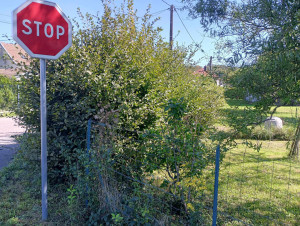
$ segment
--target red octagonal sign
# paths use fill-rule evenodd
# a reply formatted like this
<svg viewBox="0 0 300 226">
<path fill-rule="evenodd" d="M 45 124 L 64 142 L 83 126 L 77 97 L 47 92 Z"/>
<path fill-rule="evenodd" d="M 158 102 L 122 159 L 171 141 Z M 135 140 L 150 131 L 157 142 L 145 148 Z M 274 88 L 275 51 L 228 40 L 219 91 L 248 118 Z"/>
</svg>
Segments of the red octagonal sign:
<svg viewBox="0 0 300 226">
<path fill-rule="evenodd" d="M 28 54 L 32 57 L 46 59 L 58 59 L 72 44 L 72 27 L 71 23 L 56 3 L 52 2 L 37 0 L 29 0 L 13 11 L 13 37 L 15 41 L 23 47 Z"/>
</svg>

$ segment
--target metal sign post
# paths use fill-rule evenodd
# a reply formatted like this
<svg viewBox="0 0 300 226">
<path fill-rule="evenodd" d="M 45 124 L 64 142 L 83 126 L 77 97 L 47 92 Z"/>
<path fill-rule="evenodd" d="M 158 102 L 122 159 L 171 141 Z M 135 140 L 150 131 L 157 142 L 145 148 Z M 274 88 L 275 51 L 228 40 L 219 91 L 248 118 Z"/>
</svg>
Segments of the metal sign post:
<svg viewBox="0 0 300 226">
<path fill-rule="evenodd" d="M 56 3 L 48 1 L 38 0 L 28 0 L 14 10 L 12 14 L 13 24 L 13 38 L 31 57 L 40 58 L 40 106 L 41 128 L 41 168 L 42 190 L 42 220 L 46 222 L 48 213 L 47 208 L 47 134 L 46 83 L 46 59 L 53 60 L 58 59 L 65 51 L 71 47 L 72 43 L 72 24 Z"/>
<path fill-rule="evenodd" d="M 40 59 L 40 106 L 41 128 L 41 170 L 42 192 L 42 220 L 45 221 L 47 220 L 48 211 L 47 210 L 47 118 L 46 97 L 46 60 L 44 59 Z"/>
</svg>

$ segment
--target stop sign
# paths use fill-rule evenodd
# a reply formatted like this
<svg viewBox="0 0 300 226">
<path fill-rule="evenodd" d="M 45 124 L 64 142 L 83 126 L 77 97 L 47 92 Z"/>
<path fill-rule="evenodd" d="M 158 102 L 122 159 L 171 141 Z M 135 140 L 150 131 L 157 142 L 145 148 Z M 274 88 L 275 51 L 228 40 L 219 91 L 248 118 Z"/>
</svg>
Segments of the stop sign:
<svg viewBox="0 0 300 226">
<path fill-rule="evenodd" d="M 37 0 L 29 0 L 13 11 L 13 37 L 16 42 L 21 45 L 26 52 L 32 57 L 46 59 L 58 59 L 72 44 L 72 27 L 71 23 L 56 3 L 52 2 Z"/>
</svg>

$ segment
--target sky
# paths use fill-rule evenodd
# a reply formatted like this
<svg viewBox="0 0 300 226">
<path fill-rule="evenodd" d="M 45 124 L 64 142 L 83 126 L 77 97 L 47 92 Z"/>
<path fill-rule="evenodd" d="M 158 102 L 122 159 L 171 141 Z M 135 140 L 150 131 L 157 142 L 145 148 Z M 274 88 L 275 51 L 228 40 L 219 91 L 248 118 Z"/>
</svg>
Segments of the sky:
<svg viewBox="0 0 300 226">
<path fill-rule="evenodd" d="M 174 13 L 174 28 L 173 26 L 174 34 L 174 41 L 180 45 L 187 46 L 194 43 L 200 44 L 204 52 L 200 51 L 197 53 L 193 59 L 198 62 L 198 65 L 203 66 L 207 64 L 210 56 L 214 56 L 214 39 L 209 38 L 209 35 L 202 30 L 198 19 L 193 20 L 189 17 L 187 11 L 176 10 Z M 170 5 L 174 5 L 179 10 L 183 5 L 180 0 L 134 0 L 134 6 L 137 11 L 138 16 L 143 16 L 148 6 L 151 5 L 150 13 L 156 17 L 160 17 L 160 20 L 155 24 L 163 29 L 161 34 L 167 42 L 169 41 L 170 19 Z M 73 18 L 77 17 L 77 10 L 79 7 L 83 14 L 87 12 L 94 15 L 98 14 L 99 16 L 103 12 L 101 0 L 49 0 L 58 4 L 62 10 L 68 17 Z M 13 10 L 21 5 L 26 0 L 1 0 L 0 15 L 0 41 L 10 42 L 5 36 L 12 37 L 12 20 L 11 15 Z M 114 0 L 117 5 L 124 0 Z M 214 64 L 218 64 L 215 57 L 213 58 Z"/>
</svg>

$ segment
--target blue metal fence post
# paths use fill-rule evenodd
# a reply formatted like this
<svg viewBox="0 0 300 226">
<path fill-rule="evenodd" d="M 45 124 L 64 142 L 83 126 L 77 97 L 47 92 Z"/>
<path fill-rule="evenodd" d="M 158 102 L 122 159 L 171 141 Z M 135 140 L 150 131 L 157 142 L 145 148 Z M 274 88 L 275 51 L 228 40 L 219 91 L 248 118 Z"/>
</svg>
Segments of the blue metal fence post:
<svg viewBox="0 0 300 226">
<path fill-rule="evenodd" d="M 87 139 L 86 137 L 87 141 L 87 155 L 89 155 L 90 148 L 91 142 L 91 126 L 92 120 L 90 119 L 88 120 L 87 135 Z"/>
<path fill-rule="evenodd" d="M 88 120 L 87 133 L 86 141 L 87 143 L 87 151 L 86 153 L 89 160 L 90 162 L 90 155 L 91 139 L 91 130 L 92 120 L 90 119 Z M 90 175 L 89 174 L 89 169 L 87 166 L 86 171 L 86 176 Z M 86 182 L 86 192 L 88 192 L 88 185 Z M 88 198 L 86 201 L 86 206 L 88 206 Z"/>
<path fill-rule="evenodd" d="M 215 176 L 214 189 L 214 193 L 213 210 L 213 217 L 212 226 L 216 226 L 217 218 L 217 212 L 218 194 L 218 188 L 219 170 L 220 152 L 220 147 L 219 144 L 216 150 L 216 154 L 215 171 Z"/>
</svg>

